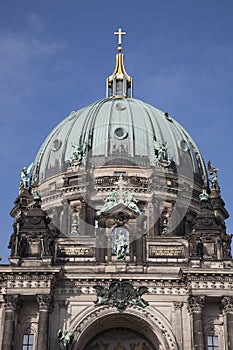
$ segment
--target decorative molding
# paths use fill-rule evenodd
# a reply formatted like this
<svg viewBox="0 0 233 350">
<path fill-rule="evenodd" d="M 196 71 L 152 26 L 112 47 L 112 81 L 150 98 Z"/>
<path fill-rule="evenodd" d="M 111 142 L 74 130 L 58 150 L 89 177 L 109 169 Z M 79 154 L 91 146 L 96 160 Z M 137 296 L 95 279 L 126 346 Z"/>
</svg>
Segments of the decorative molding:
<svg viewBox="0 0 233 350">
<path fill-rule="evenodd" d="M 110 280 L 101 278 L 100 280 L 87 279 L 83 280 L 73 280 L 71 281 L 67 279 L 63 279 L 58 282 L 56 286 L 56 291 L 61 294 L 86 295 L 95 295 L 96 291 L 94 287 L 96 284 L 100 284 L 103 288 L 106 287 Z M 184 283 L 183 279 L 169 280 L 164 280 L 158 279 L 160 280 L 152 280 L 154 281 L 146 280 L 142 280 L 143 286 L 148 287 L 148 292 L 147 290 L 148 295 L 187 295 L 189 292 L 189 288 Z M 130 279 L 126 281 L 132 283 L 135 288 L 139 288 L 141 285 L 140 281 L 135 281 Z"/>
<path fill-rule="evenodd" d="M 37 273 L 31 272 L 30 274 L 30 268 L 27 273 L 12 273 L 4 274 L 2 284 L 7 289 L 20 289 L 31 288 L 29 289 L 36 288 L 34 289 L 42 288 L 46 288 L 50 289 L 54 286 L 55 280 L 55 271 L 54 273 L 48 272 L 50 273 L 40 272 L 42 273 Z M 56 272 L 58 274 L 59 271 Z"/>
</svg>

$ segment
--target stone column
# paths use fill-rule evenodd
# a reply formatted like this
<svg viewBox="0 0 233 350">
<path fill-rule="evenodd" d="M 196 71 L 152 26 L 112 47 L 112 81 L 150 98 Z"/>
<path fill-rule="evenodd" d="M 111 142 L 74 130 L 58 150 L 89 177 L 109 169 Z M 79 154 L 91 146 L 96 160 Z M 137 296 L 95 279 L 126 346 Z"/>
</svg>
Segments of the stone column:
<svg viewBox="0 0 233 350">
<path fill-rule="evenodd" d="M 189 306 L 191 313 L 192 311 L 193 325 L 193 339 L 194 349 L 197 350 L 205 350 L 205 346 L 203 326 L 203 321 L 202 310 L 204 306 L 205 297 L 203 296 L 190 296 L 188 302 L 189 300 Z"/>
<path fill-rule="evenodd" d="M 18 295 L 6 295 L 4 296 L 5 302 L 4 306 L 5 308 L 5 315 L 3 331 L 3 335 L 2 350 L 9 350 L 13 349 L 14 344 L 15 324 L 15 313 L 17 306 L 19 298 Z"/>
<path fill-rule="evenodd" d="M 49 332 L 49 314 L 51 310 L 51 308 L 53 304 L 53 299 L 51 295 L 37 295 L 37 301 L 39 305 L 39 312 L 38 331 L 37 346 L 37 350 L 48 350 L 49 348 L 48 342 L 49 336 L 48 338 Z"/>
<path fill-rule="evenodd" d="M 227 331 L 227 336 L 228 350 L 233 350 L 233 310 L 233 297 L 227 296 L 226 296 L 222 298 L 221 302 L 221 306 L 223 310 L 224 310 L 226 315 Z"/>
</svg>

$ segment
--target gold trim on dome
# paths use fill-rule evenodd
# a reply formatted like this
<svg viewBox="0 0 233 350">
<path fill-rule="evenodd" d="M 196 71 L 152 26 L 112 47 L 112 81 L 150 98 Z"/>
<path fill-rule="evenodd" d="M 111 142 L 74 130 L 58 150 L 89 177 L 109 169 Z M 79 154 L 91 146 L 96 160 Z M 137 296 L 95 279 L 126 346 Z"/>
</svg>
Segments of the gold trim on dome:
<svg viewBox="0 0 233 350">
<path fill-rule="evenodd" d="M 123 81 L 124 75 L 126 78 L 129 85 L 131 82 L 131 78 L 126 72 L 124 65 L 124 56 L 122 53 L 118 53 L 116 56 L 116 65 L 113 73 L 110 77 L 109 75 L 108 81 L 109 87 L 111 87 L 113 82 L 114 78 L 118 81 Z"/>
</svg>

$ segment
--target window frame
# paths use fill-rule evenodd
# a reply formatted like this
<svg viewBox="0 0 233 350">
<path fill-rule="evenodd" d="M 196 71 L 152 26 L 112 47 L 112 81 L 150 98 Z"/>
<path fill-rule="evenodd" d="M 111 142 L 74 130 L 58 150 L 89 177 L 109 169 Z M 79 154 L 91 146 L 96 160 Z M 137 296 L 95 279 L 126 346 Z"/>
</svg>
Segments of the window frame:
<svg viewBox="0 0 233 350">
<path fill-rule="evenodd" d="M 22 336 L 22 350 L 32 350 L 34 349 L 35 341 L 35 334 L 33 333 L 24 333 Z"/>
<path fill-rule="evenodd" d="M 218 350 L 220 349 L 219 344 L 219 339 L 218 335 L 214 334 L 207 334 L 207 350 Z M 217 345 L 215 345 L 215 343 L 214 339 L 217 340 Z M 209 339 L 212 342 L 210 343 L 209 344 Z"/>
</svg>

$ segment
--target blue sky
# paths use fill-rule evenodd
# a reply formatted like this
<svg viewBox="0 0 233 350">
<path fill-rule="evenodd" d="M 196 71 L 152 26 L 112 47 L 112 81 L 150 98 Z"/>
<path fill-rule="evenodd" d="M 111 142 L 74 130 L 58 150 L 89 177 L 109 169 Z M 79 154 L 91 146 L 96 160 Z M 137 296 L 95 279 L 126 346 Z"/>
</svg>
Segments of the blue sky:
<svg viewBox="0 0 233 350">
<path fill-rule="evenodd" d="M 105 96 L 105 79 L 114 70 L 117 40 L 112 33 L 120 27 L 128 33 L 123 42 L 126 70 L 134 78 L 134 96 L 168 112 L 183 125 L 195 140 L 206 162 L 210 159 L 215 166 L 219 168 L 219 181 L 226 206 L 232 217 L 227 220 L 228 233 L 233 233 L 233 196 L 232 183 L 233 109 L 233 23 L 232 19 L 233 5 L 232 0 L 184 0 L 168 1 L 146 0 L 142 1 L 120 0 L 113 2 L 102 0 L 70 0 L 66 1 L 56 0 L 23 0 L 17 1 L 10 0 L 0 2 L 0 126 L 1 130 L 0 145 L 0 254 L 5 264 L 9 253 L 7 246 L 12 230 L 12 220 L 9 215 L 18 192 L 21 169 L 32 162 L 42 142 L 52 128 L 71 112 Z"/>
</svg>

